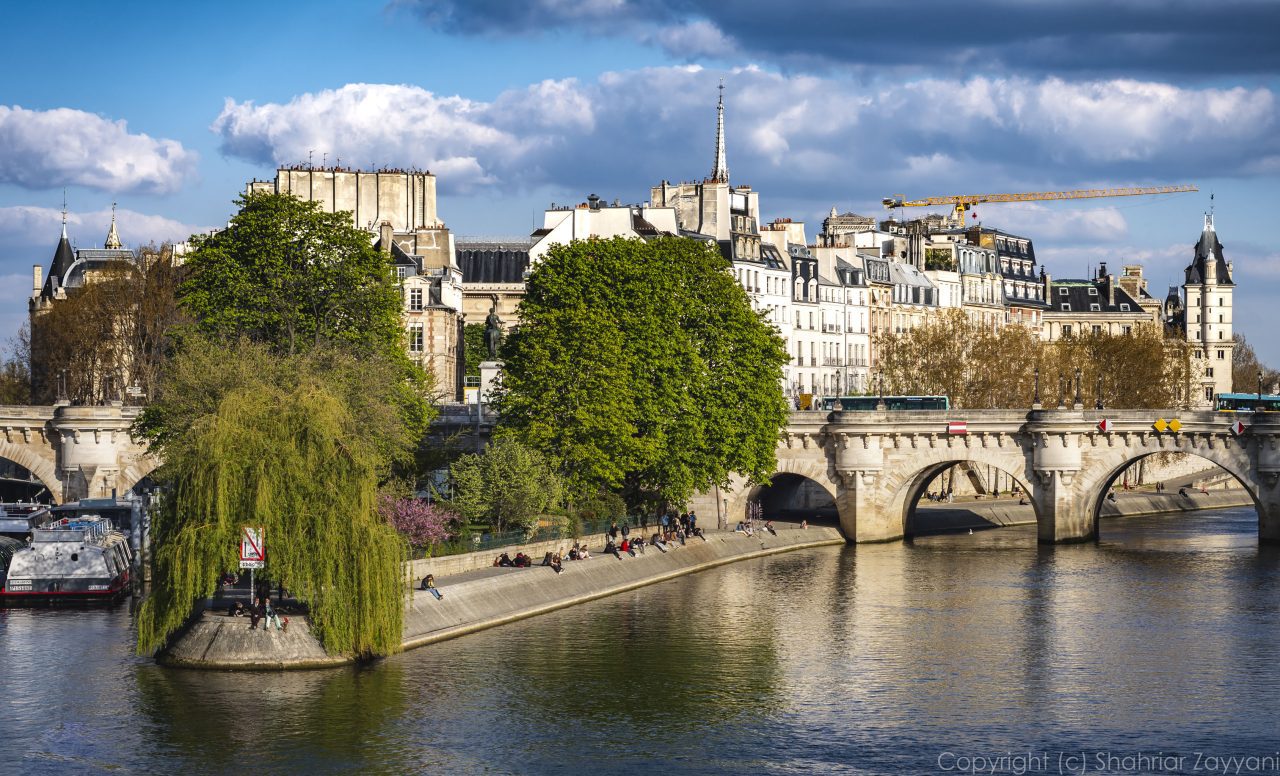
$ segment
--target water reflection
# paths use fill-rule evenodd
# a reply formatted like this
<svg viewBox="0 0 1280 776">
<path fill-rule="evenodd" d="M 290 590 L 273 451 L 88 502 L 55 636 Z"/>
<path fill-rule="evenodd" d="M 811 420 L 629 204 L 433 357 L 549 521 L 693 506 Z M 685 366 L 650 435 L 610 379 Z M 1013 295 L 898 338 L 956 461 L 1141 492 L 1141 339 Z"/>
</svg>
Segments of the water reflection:
<svg viewBox="0 0 1280 776">
<path fill-rule="evenodd" d="M 605 771 L 934 773 L 939 751 L 978 753 L 1049 749 L 1271 752 L 1280 736 L 1273 669 L 1280 655 L 1280 554 L 1256 545 L 1256 517 L 1252 510 L 1107 522 L 1097 544 L 1040 548 L 1033 527 L 918 539 L 910 544 L 818 549 L 743 562 L 396 656 L 369 666 L 287 674 L 211 673 L 163 669 L 132 656 L 128 612 L 0 612 L 0 651 L 10 710 L 0 721 L 0 760 L 34 773 L 125 771 L 231 773 L 249 768 L 260 773 L 544 772 L 569 767 Z"/>
</svg>

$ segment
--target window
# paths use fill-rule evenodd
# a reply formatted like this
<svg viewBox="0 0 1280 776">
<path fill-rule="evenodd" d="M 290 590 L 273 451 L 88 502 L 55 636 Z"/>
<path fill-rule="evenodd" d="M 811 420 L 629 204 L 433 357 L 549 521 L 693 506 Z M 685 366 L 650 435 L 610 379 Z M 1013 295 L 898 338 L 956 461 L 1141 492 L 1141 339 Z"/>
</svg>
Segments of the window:
<svg viewBox="0 0 1280 776">
<path fill-rule="evenodd" d="M 1088 294 L 1091 296 L 1098 296 L 1098 289 L 1095 287 L 1090 287 L 1088 290 Z"/>
<path fill-rule="evenodd" d="M 1067 296 L 1069 292 L 1067 288 L 1065 287 L 1060 287 L 1059 290 L 1059 295 L 1062 296 Z"/>
<path fill-rule="evenodd" d="M 1130 335 L 1132 332 L 1132 326 L 1126 325 L 1122 327 L 1122 333 L 1125 335 Z"/>
<path fill-rule="evenodd" d="M 1070 311 L 1070 305 L 1067 303 L 1063 303 L 1060 308 L 1064 311 Z"/>
<path fill-rule="evenodd" d="M 1205 376 L 1210 378 L 1214 376 L 1214 369 L 1211 367 L 1206 367 L 1205 372 Z"/>
<path fill-rule="evenodd" d="M 1224 316 L 1225 315 L 1221 314 L 1219 316 L 1219 321 L 1220 323 L 1224 323 Z"/>
<path fill-rule="evenodd" d="M 1102 333 L 1102 329 L 1101 325 L 1096 325 L 1096 324 L 1092 326 L 1092 330 L 1093 334 L 1097 335 Z"/>
<path fill-rule="evenodd" d="M 1130 312 L 1130 305 L 1126 303 L 1120 303 L 1120 310 L 1123 312 Z"/>
<path fill-rule="evenodd" d="M 1090 310 L 1095 312 L 1099 312 L 1101 308 L 1098 303 L 1091 303 L 1090 306 Z"/>
<path fill-rule="evenodd" d="M 1197 359 L 1201 359 L 1203 356 L 1203 352 L 1200 350 L 1195 350 L 1194 353 L 1194 357 Z"/>
<path fill-rule="evenodd" d="M 423 352 L 424 346 L 424 332 L 422 324 L 412 324 L 409 330 L 409 351 L 412 353 L 419 353 Z"/>
<path fill-rule="evenodd" d="M 1072 326 L 1065 324 L 1062 327 L 1062 334 L 1064 337 L 1071 336 L 1072 332 Z"/>
<path fill-rule="evenodd" d="M 1219 333 L 1219 340 L 1224 339 L 1224 332 L 1220 330 Z"/>
<path fill-rule="evenodd" d="M 409 292 L 409 309 L 412 311 L 421 311 L 423 308 L 423 292 L 421 288 L 412 288 Z"/>
<path fill-rule="evenodd" d="M 405 279 L 408 273 L 408 268 L 404 266 L 396 266 L 396 272 L 398 279 L 402 280 Z"/>
<path fill-rule="evenodd" d="M 1217 351 L 1217 358 L 1220 360 L 1225 360 L 1225 351 L 1221 349 Z"/>
</svg>

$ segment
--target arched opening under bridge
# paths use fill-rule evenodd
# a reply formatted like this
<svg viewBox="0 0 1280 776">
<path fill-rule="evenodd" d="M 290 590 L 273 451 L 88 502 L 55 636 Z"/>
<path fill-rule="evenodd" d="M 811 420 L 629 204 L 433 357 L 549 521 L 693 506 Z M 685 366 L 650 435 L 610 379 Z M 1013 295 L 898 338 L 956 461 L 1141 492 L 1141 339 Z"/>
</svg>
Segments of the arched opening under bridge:
<svg viewBox="0 0 1280 776">
<path fill-rule="evenodd" d="M 1008 467 L 986 462 L 962 460 L 950 460 L 932 463 L 911 474 L 900 477 L 890 507 L 901 514 L 904 538 L 933 534 L 983 530 L 1018 524 L 1036 523 L 1038 516 L 1038 509 L 1026 482 L 1011 472 Z"/>
<path fill-rule="evenodd" d="M 839 518 L 834 494 L 825 486 L 804 475 L 792 473 L 777 473 L 772 476 L 769 485 L 757 485 L 751 489 L 748 500 L 748 506 L 758 503 L 763 519 L 798 523 L 803 520 L 812 525 L 817 524 L 839 526 Z"/>
<path fill-rule="evenodd" d="M 52 465 L 42 461 L 37 457 L 18 449 L 7 451 L 0 450 L 0 502 L 10 503 L 17 502 L 33 502 L 49 504 L 56 503 L 59 490 L 56 481 L 51 484 L 49 480 L 53 473 Z"/>
</svg>

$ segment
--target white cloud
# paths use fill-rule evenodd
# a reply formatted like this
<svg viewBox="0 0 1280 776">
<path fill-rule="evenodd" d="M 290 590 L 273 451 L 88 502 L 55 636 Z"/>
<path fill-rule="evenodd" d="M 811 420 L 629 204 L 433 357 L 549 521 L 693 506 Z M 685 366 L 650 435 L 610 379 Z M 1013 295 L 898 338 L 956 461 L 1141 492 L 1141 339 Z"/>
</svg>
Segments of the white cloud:
<svg viewBox="0 0 1280 776">
<path fill-rule="evenodd" d="M 33 262 L 47 262 L 57 244 L 60 232 L 62 215 L 60 209 L 26 206 L 0 207 L 0 244 L 8 255 L 20 250 L 25 253 L 35 250 Z M 142 213 L 126 209 L 118 209 L 116 213 L 117 230 L 126 246 L 135 247 L 152 242 L 181 241 L 193 234 L 207 231 L 210 227 L 188 224 L 164 216 Z M 67 227 L 69 238 L 79 247 L 100 246 L 104 241 L 110 225 L 112 213 L 109 207 L 100 210 L 80 212 L 67 212 Z"/>
<path fill-rule="evenodd" d="M 656 42 L 672 57 L 688 61 L 705 57 L 722 58 L 735 54 L 738 48 L 735 41 L 724 33 L 719 27 L 707 20 L 700 19 L 682 23 L 663 26 L 643 37 L 648 41 Z"/>
<path fill-rule="evenodd" d="M 197 155 L 176 141 L 129 132 L 125 120 L 114 121 L 86 112 L 68 108 L 39 111 L 0 105 L 0 181 L 32 189 L 42 189 L 76 185 L 107 191 L 166 193 L 177 190 L 195 171 Z"/>
</svg>

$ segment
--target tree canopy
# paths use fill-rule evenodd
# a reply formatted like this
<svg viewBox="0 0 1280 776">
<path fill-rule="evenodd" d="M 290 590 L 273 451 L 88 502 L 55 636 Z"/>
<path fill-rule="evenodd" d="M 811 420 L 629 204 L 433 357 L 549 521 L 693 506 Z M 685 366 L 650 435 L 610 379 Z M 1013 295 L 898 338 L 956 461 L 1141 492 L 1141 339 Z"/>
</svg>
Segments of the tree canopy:
<svg viewBox="0 0 1280 776">
<path fill-rule="evenodd" d="M 1068 404 L 1075 398 L 1075 369 L 1081 369 L 1081 396 L 1090 406 L 1100 399 L 1104 405 L 1137 408 L 1175 407 L 1186 403 L 1192 368 L 1189 345 L 1184 340 L 1165 337 L 1162 328 L 1154 323 L 1135 326 L 1130 334 L 1084 333 L 1049 343 L 1040 341 L 1032 330 L 1012 324 L 993 330 L 955 308 L 902 333 L 884 331 L 876 336 L 877 374 L 887 394 L 947 395 L 957 408 L 1024 407 L 1033 403 L 1035 370 L 1039 368 L 1041 401 L 1046 405 L 1057 404 L 1060 382 Z M 1103 393 L 1097 394 L 1099 377 Z"/>
<path fill-rule="evenodd" d="M 777 433 L 788 417 L 780 382 L 782 365 L 788 361 L 784 343 L 774 328 L 756 313 L 716 247 L 693 239 L 664 237 L 655 240 L 595 239 L 552 247 L 531 273 L 520 309 L 520 325 L 502 345 L 504 368 L 497 403 L 503 428 L 556 461 L 575 495 L 588 497 L 603 490 L 620 491 L 633 507 L 651 499 L 680 504 L 696 492 L 727 481 L 732 473 L 763 481 L 773 472 Z"/>
<path fill-rule="evenodd" d="M 271 344 L 280 353 L 295 353 L 323 342 L 337 341 L 361 351 L 407 360 L 402 344 L 401 299 L 388 258 L 372 245 L 369 233 L 353 226 L 349 212 L 325 213 L 315 202 L 303 201 L 287 194 L 251 193 L 235 201 L 240 208 L 226 229 L 197 239 L 185 265 L 189 274 L 180 288 L 182 304 L 198 322 L 199 330 L 213 337 L 232 340 L 244 337 Z"/>
<path fill-rule="evenodd" d="M 539 516 L 560 505 L 562 494 L 561 480 L 548 463 L 543 455 L 508 436 L 498 438 L 482 453 L 461 456 L 450 468 L 454 489 L 451 505 L 469 520 L 486 522 L 497 530 L 516 529 L 531 531 L 536 527 Z"/>
<path fill-rule="evenodd" d="M 376 396 L 380 380 L 363 369 L 364 364 L 340 352 L 319 352 L 283 357 L 270 353 L 264 345 L 244 342 L 228 347 L 206 341 L 179 354 L 169 365 L 167 396 L 188 398 L 161 403 L 162 414 L 151 417 L 154 448 L 165 460 L 157 473 L 166 493 L 152 522 L 153 586 L 138 615 L 138 648 L 145 653 L 154 651 L 185 622 L 195 601 L 213 594 L 220 576 L 237 568 L 237 539 L 241 526 L 264 526 L 267 545 L 266 576 L 309 605 L 312 624 L 325 649 L 334 654 L 381 655 L 398 650 L 401 638 L 404 542 L 377 511 L 377 486 L 392 457 L 407 452 L 406 436 L 395 417 L 363 392 Z"/>
</svg>

